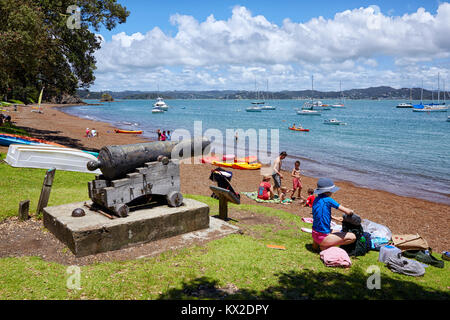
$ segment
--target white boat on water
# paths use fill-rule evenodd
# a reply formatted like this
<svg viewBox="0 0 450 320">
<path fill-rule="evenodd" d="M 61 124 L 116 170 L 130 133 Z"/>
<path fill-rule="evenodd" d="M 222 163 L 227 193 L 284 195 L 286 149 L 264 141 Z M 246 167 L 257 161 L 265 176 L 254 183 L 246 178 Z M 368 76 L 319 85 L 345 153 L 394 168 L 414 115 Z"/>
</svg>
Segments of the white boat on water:
<svg viewBox="0 0 450 320">
<path fill-rule="evenodd" d="M 256 107 L 252 107 L 246 108 L 246 112 L 262 112 L 262 111 L 261 107 L 260 107 L 254 106 Z"/>
<path fill-rule="evenodd" d="M 162 109 L 158 107 L 154 107 L 152 110 L 152 113 L 163 113 L 166 112 Z"/>
<path fill-rule="evenodd" d="M 333 118 L 334 119 L 330 119 L 324 120 L 324 124 L 331 125 L 347 125 L 347 123 L 343 122 Z"/>
<path fill-rule="evenodd" d="M 343 94 L 342 90 L 341 81 L 340 82 L 340 103 L 336 104 L 333 104 L 329 106 L 332 108 L 345 108 L 345 106 L 343 102 Z"/>
<path fill-rule="evenodd" d="M 315 110 L 311 110 L 303 109 L 304 110 L 297 111 L 298 116 L 299 115 L 316 116 L 321 116 L 321 113 L 319 111 Z"/>
<path fill-rule="evenodd" d="M 260 107 L 262 111 L 263 109 L 263 111 L 266 110 L 276 110 L 276 107 L 268 105 L 265 105 Z"/>
<path fill-rule="evenodd" d="M 420 104 L 418 105 L 414 105 L 412 112 L 447 112 L 448 108 L 448 106 L 444 105 L 432 104 L 426 105 Z"/>
<path fill-rule="evenodd" d="M 76 149 L 60 147 L 49 145 L 24 145 L 12 144 L 9 147 L 5 161 L 10 165 L 14 167 L 33 168 L 47 169 L 56 168 L 57 170 L 72 171 L 90 173 L 101 174 L 101 170 L 90 171 L 86 168 L 89 161 L 95 161 L 98 159 L 93 155 Z"/>
<path fill-rule="evenodd" d="M 164 102 L 163 98 L 159 97 L 158 97 L 156 102 L 154 104 L 154 108 L 158 108 L 164 111 L 167 111 L 168 109 L 168 105 Z"/>
<path fill-rule="evenodd" d="M 413 108 L 413 105 L 410 103 L 401 103 L 397 105 L 396 108 Z"/>
</svg>

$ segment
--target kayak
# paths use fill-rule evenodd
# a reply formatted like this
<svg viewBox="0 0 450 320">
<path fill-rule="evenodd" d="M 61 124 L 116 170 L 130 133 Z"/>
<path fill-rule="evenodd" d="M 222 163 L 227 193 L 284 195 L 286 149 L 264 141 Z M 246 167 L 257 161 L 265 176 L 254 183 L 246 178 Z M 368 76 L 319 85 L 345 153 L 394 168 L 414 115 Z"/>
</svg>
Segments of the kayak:
<svg viewBox="0 0 450 320">
<path fill-rule="evenodd" d="M 247 157 L 241 158 L 237 158 L 235 162 L 242 162 L 249 163 L 256 162 L 257 160 L 257 156 L 249 156 Z"/>
<path fill-rule="evenodd" d="M 217 161 L 220 159 L 214 156 L 209 156 L 211 157 L 202 157 L 201 160 L 202 163 L 212 164 L 213 161 Z"/>
<path fill-rule="evenodd" d="M 297 131 L 309 132 L 310 131 L 309 129 L 299 128 L 295 128 L 289 127 L 290 130 Z"/>
<path fill-rule="evenodd" d="M 228 168 L 232 168 L 232 166 L 236 163 L 229 162 L 228 164 L 228 162 L 212 161 L 211 164 L 214 165 L 221 167 Z"/>
<path fill-rule="evenodd" d="M 0 133 L 0 139 L 7 142 L 9 137 L 9 141 L 13 141 L 15 138 L 16 144 L 44 144 L 56 146 L 61 147 L 66 147 L 62 145 L 57 143 L 56 143 L 44 140 L 26 136 L 11 134 L 4 133 Z"/>
<path fill-rule="evenodd" d="M 117 133 L 132 134 L 141 134 L 144 132 L 141 130 L 137 131 L 131 130 L 125 130 L 115 129 L 114 131 Z"/>
<path fill-rule="evenodd" d="M 232 166 L 233 169 L 246 170 L 256 170 L 261 168 L 263 164 L 259 163 L 255 163 L 237 162 L 239 163 L 234 163 Z"/>
<path fill-rule="evenodd" d="M 234 161 L 235 157 L 235 155 L 233 154 L 225 154 L 227 155 L 223 155 L 222 160 L 225 161 Z"/>
</svg>

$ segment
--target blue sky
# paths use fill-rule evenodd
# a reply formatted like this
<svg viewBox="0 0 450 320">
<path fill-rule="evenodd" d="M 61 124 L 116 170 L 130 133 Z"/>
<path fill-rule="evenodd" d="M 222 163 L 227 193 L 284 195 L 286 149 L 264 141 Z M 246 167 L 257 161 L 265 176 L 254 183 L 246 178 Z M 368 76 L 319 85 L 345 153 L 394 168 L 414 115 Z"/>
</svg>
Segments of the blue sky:
<svg viewBox="0 0 450 320">
<path fill-rule="evenodd" d="M 131 12 L 125 24 L 119 25 L 111 31 L 102 28 L 99 33 L 105 41 L 96 56 L 98 61 L 97 80 L 90 90 L 156 90 L 157 85 L 163 90 L 186 89 L 194 90 L 227 89 L 253 90 L 256 82 L 259 88 L 265 87 L 268 80 L 272 90 L 301 90 L 310 88 L 310 76 L 314 74 L 317 90 L 335 90 L 341 80 L 345 88 L 385 85 L 396 87 L 418 86 L 423 81 L 430 88 L 437 85 L 437 73 L 450 82 L 450 41 L 445 39 L 450 31 L 450 6 L 447 2 L 430 0 L 426 1 L 279 1 L 254 0 L 242 1 L 215 0 L 205 1 L 162 1 L 118 0 Z"/>
</svg>

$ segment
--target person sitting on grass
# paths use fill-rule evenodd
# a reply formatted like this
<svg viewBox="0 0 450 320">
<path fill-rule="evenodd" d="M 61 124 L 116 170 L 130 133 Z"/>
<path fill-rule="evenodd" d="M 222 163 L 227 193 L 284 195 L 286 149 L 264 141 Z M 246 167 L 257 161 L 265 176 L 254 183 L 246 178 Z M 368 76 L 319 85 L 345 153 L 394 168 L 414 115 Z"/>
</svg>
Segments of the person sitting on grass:
<svg viewBox="0 0 450 320">
<path fill-rule="evenodd" d="M 280 190 L 281 190 L 280 199 L 281 203 L 285 203 L 292 202 L 293 199 L 287 197 L 287 193 L 292 191 L 293 190 L 289 190 L 285 187 L 281 187 Z"/>
<path fill-rule="evenodd" d="M 354 211 L 341 205 L 331 198 L 331 195 L 335 192 L 339 190 L 339 188 L 335 186 L 332 180 L 328 178 L 320 178 L 317 183 L 317 189 L 313 192 L 318 195 L 315 199 L 312 206 L 313 220 L 312 232 L 313 246 L 314 250 L 320 247 L 321 251 L 331 247 L 350 244 L 356 241 L 356 237 L 354 233 L 338 232 L 331 232 L 331 228 L 330 226 L 332 217 L 331 212 L 331 208 L 337 209 L 349 216 L 353 215 Z"/>
<path fill-rule="evenodd" d="M 269 181 L 271 180 L 271 177 L 269 176 L 264 176 L 262 181 L 259 186 L 258 191 L 258 195 L 257 197 L 262 200 L 266 200 L 273 199 L 274 195 L 273 187 L 272 186 Z"/>
<path fill-rule="evenodd" d="M 308 206 L 312 208 L 314 200 L 315 200 L 314 191 L 314 189 L 310 188 L 309 188 L 307 192 L 308 193 L 308 197 L 303 206 L 306 207 Z"/>
</svg>

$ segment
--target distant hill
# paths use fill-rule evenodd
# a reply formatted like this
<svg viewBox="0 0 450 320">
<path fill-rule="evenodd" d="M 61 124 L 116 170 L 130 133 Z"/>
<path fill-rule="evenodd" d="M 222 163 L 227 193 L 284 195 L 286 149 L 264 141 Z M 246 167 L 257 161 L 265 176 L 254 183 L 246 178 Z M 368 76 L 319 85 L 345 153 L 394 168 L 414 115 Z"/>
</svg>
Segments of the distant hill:
<svg viewBox="0 0 450 320">
<path fill-rule="evenodd" d="M 111 95 L 114 99 L 149 99 L 154 100 L 159 96 L 165 99 L 257 99 L 254 91 L 225 90 L 197 91 L 166 91 L 162 92 L 142 91 L 127 91 L 115 92 L 111 91 L 93 92 L 86 90 L 78 90 L 77 95 L 82 99 L 101 99 L 102 94 L 107 93 Z M 404 99 L 409 100 L 410 94 L 410 88 L 405 88 L 397 89 L 386 86 L 380 86 L 361 89 L 352 89 L 343 91 L 344 99 Z M 300 91 L 259 92 L 260 100 L 269 99 L 309 99 L 312 97 L 315 99 L 336 99 L 340 98 L 340 91 L 323 92 L 319 91 L 303 90 Z M 427 90 L 423 90 L 423 100 L 438 100 L 438 93 Z M 412 88 L 412 100 L 420 100 L 421 92 L 421 88 Z M 440 100 L 444 100 L 444 92 L 440 92 Z M 447 90 L 446 97 L 450 101 L 450 95 Z"/>
</svg>

